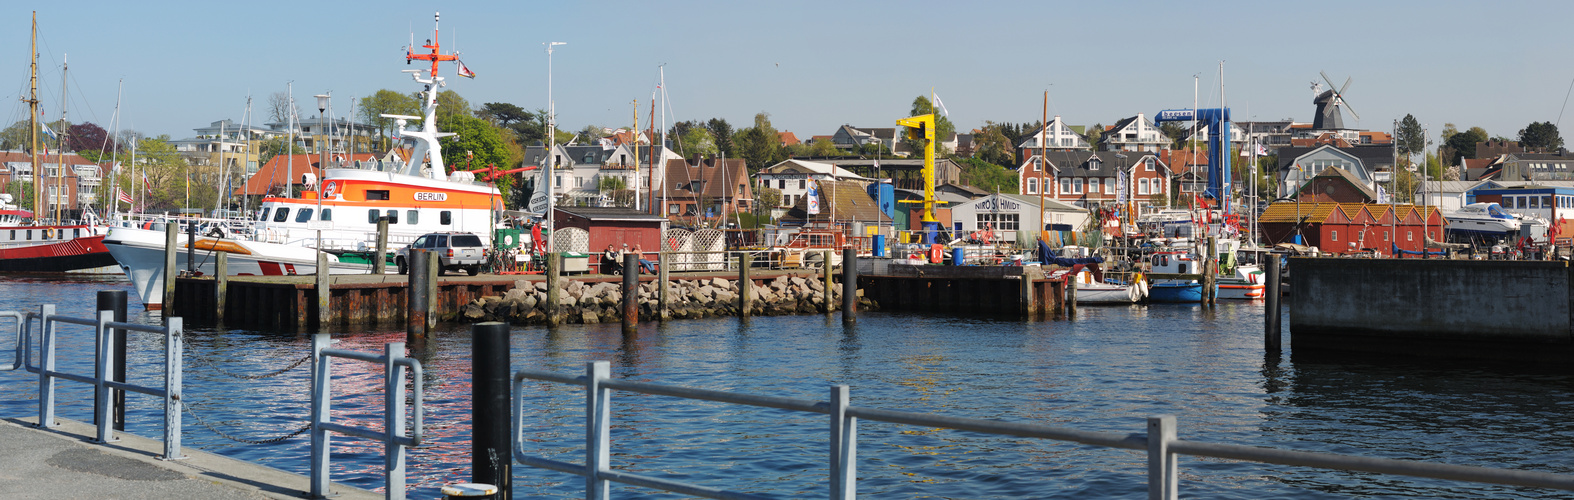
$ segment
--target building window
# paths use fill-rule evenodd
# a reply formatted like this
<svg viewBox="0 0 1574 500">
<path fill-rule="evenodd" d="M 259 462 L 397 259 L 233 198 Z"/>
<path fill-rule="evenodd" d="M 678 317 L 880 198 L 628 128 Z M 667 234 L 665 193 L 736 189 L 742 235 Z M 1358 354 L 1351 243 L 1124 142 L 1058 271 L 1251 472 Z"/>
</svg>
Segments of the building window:
<svg viewBox="0 0 1574 500">
<path fill-rule="evenodd" d="M 1087 192 L 1091 194 L 1095 194 L 1099 192 L 1100 178 L 1089 178 L 1087 182 Z"/>
<path fill-rule="evenodd" d="M 1025 194 L 1037 194 L 1038 190 L 1038 179 L 1034 178 L 1029 178 L 1026 182 L 1026 189 Z"/>
<path fill-rule="evenodd" d="M 786 187 L 786 179 L 782 179 L 778 180 L 778 189 L 785 189 Z"/>
<path fill-rule="evenodd" d="M 1149 183 L 1148 179 L 1138 179 L 1138 188 L 1137 195 L 1149 195 Z"/>
<path fill-rule="evenodd" d="M 1151 157 L 1143 159 L 1144 165 L 1144 171 L 1154 171 L 1155 160 Z"/>
<path fill-rule="evenodd" d="M 1338 240 L 1338 231 L 1336 230 L 1331 230 L 1330 233 L 1331 241 L 1337 242 Z M 1386 236 L 1385 234 L 1385 238 L 1386 240 Z"/>
<path fill-rule="evenodd" d="M 1072 185 L 1072 194 L 1083 194 L 1083 178 L 1074 178 Z"/>
<path fill-rule="evenodd" d="M 1115 182 L 1107 179 L 1104 183 L 1104 194 L 1114 194 Z"/>
<path fill-rule="evenodd" d="M 1407 241 L 1414 241 L 1413 236 L 1413 230 L 1407 230 Z"/>
<path fill-rule="evenodd" d="M 1071 186 L 1072 186 L 1070 178 L 1060 178 L 1060 185 L 1061 183 L 1060 192 L 1063 193 L 1072 193 Z"/>
<path fill-rule="evenodd" d="M 806 189 L 806 179 L 799 179 L 798 189 Z"/>
<path fill-rule="evenodd" d="M 1042 158 L 1035 157 L 1032 161 L 1033 163 L 1033 171 L 1037 172 L 1043 170 L 1042 165 Z"/>
<path fill-rule="evenodd" d="M 1099 170 L 1101 161 L 1096 158 L 1094 158 L 1089 161 L 1089 170 Z"/>
</svg>

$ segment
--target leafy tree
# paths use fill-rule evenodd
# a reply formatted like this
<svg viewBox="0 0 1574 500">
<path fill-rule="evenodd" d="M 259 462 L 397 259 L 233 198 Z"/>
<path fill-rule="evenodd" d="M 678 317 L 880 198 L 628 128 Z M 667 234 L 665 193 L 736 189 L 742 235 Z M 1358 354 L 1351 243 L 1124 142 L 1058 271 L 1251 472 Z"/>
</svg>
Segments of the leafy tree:
<svg viewBox="0 0 1574 500">
<path fill-rule="evenodd" d="M 1549 122 L 1534 122 L 1518 132 L 1518 140 L 1527 150 L 1534 151 L 1551 152 L 1563 147 L 1564 141 L 1560 136 L 1556 125 Z"/>
<path fill-rule="evenodd" d="M 1098 150 L 1102 149 L 1103 141 L 1104 126 L 1101 124 L 1096 124 L 1084 131 L 1084 138 L 1092 148 L 1094 150 Z"/>
<path fill-rule="evenodd" d="M 824 138 L 820 138 L 814 140 L 808 144 L 808 148 L 807 155 L 815 157 L 825 157 L 840 156 L 842 152 L 831 140 Z"/>
<path fill-rule="evenodd" d="M 781 161 L 783 157 L 780 146 L 780 140 L 777 132 L 770 122 L 768 113 L 762 112 L 755 115 L 754 127 L 740 131 L 737 135 L 737 141 L 741 156 L 745 159 L 747 168 L 752 173 Z"/>
<path fill-rule="evenodd" d="M 679 153 L 689 157 L 696 155 L 715 157 L 719 151 L 715 141 L 708 129 L 704 127 L 689 127 L 678 138 Z"/>
<path fill-rule="evenodd" d="M 305 154 L 309 152 L 306 149 L 298 144 L 290 144 L 284 137 L 274 137 L 262 142 L 259 146 L 259 160 L 260 164 L 265 165 L 274 157 L 281 154 Z"/>
<path fill-rule="evenodd" d="M 950 138 L 955 132 L 955 127 L 946 116 L 940 114 L 928 98 L 920 95 L 913 101 L 908 116 L 918 116 L 926 114 L 935 114 L 935 152 L 937 156 L 946 156 L 951 152 L 943 146 L 943 142 Z M 902 142 L 907 144 L 915 156 L 922 155 L 923 145 L 917 141 L 903 138 Z"/>
<path fill-rule="evenodd" d="M 992 192 L 1011 193 L 1020 192 L 1016 172 L 978 158 L 952 158 L 962 169 L 960 179 L 962 183 Z"/>
<path fill-rule="evenodd" d="M 485 103 L 477 113 L 477 116 L 512 132 L 516 140 L 522 144 L 533 144 L 537 142 L 545 142 L 545 111 L 540 111 L 533 113 L 525 110 L 519 106 L 507 103 Z"/>
<path fill-rule="evenodd" d="M 443 90 L 438 93 L 436 99 L 437 106 L 435 114 L 436 119 L 441 123 L 446 118 L 457 116 L 474 117 L 474 114 L 467 100 L 463 98 L 456 92 L 452 90 Z M 438 129 L 443 129 L 440 125 Z"/>
<path fill-rule="evenodd" d="M 1400 120 L 1394 141 L 1398 154 L 1404 157 L 1409 157 L 1426 150 L 1428 141 L 1420 124 L 1411 114 L 1407 114 L 1404 118 Z"/>
<path fill-rule="evenodd" d="M 1466 131 L 1444 136 L 1445 162 L 1451 165 L 1461 164 L 1461 160 L 1465 158 L 1475 159 L 1476 154 L 1476 147 L 1478 143 L 1488 140 L 1488 134 L 1482 127 L 1472 127 Z"/>
<path fill-rule="evenodd" d="M 32 182 L 24 182 L 17 180 L 13 180 L 6 184 L 5 193 L 9 193 L 16 197 L 13 201 L 19 208 L 32 211 L 34 208 L 34 191 Z"/>
<path fill-rule="evenodd" d="M 116 149 L 117 144 L 110 140 L 108 132 L 101 127 L 90 122 L 85 122 L 70 127 L 67 136 L 67 148 L 78 153 L 82 157 L 91 161 L 98 161 L 100 157 L 107 156 L 108 152 Z"/>
<path fill-rule="evenodd" d="M 985 126 L 974 136 L 975 152 L 975 157 L 996 165 L 1009 168 L 1016 166 L 1016 159 L 1014 137 L 1006 135 L 1014 130 L 1010 124 L 1002 124 L 986 121 Z"/>
<path fill-rule="evenodd" d="M 1190 135 L 1191 128 L 1176 121 L 1162 122 L 1159 127 L 1164 135 L 1171 140 L 1171 149 L 1183 149 Z"/>
<path fill-rule="evenodd" d="M 0 131 L 0 150 L 25 150 L 31 147 L 30 145 L 31 137 L 29 129 L 30 122 L 27 120 L 20 120 Z"/>
<path fill-rule="evenodd" d="M 488 123 L 484 120 L 468 115 L 452 114 L 437 120 L 439 129 L 457 134 L 439 139 L 443 154 L 443 161 L 452 170 L 473 170 L 490 165 L 506 167 L 513 163 L 499 128 Z M 500 179 L 499 184 L 507 184 L 506 180 Z M 473 158 L 467 158 L 467 153 L 473 154 Z"/>
<path fill-rule="evenodd" d="M 187 187 L 193 187 L 189 168 L 185 159 L 170 142 L 169 135 L 162 135 L 156 138 L 146 139 L 137 144 L 137 165 L 148 178 L 153 187 L 153 192 L 146 195 L 147 207 L 155 209 L 172 209 L 185 206 Z"/>
<path fill-rule="evenodd" d="M 604 127 L 593 125 L 587 125 L 579 131 L 575 136 L 584 144 L 592 144 L 607 135 Z M 559 144 L 565 143 L 569 141 L 563 141 L 560 136 Z"/>
<path fill-rule="evenodd" d="M 705 127 L 710 133 L 715 142 L 718 153 L 731 157 L 736 157 L 735 146 L 733 142 L 734 133 L 733 128 L 725 119 L 719 118 L 712 118 L 706 122 Z"/>
<path fill-rule="evenodd" d="M 362 98 L 359 107 L 361 121 L 375 125 L 378 129 L 379 137 L 384 138 L 393 135 L 396 124 L 395 119 L 382 117 L 383 114 L 412 116 L 419 116 L 419 103 L 413 98 L 406 94 L 386 89 L 382 89 L 369 96 Z M 387 149 L 392 146 L 385 141 L 379 140 L 379 148 Z"/>
<path fill-rule="evenodd" d="M 756 186 L 753 190 L 755 197 L 756 203 L 760 208 L 769 209 L 773 209 L 780 205 L 782 198 L 782 194 L 780 190 L 773 188 Z"/>
</svg>

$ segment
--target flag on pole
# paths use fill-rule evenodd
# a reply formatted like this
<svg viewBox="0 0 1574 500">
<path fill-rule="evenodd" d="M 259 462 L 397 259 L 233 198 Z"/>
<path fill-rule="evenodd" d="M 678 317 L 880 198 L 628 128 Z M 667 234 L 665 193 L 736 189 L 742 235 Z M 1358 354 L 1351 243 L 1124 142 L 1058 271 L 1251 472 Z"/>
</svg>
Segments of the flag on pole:
<svg viewBox="0 0 1574 500">
<path fill-rule="evenodd" d="M 46 123 L 40 122 L 40 126 L 42 130 L 49 138 L 53 139 L 57 139 L 56 133 L 48 127 Z"/>
<path fill-rule="evenodd" d="M 152 195 L 153 191 L 153 187 L 150 181 L 144 171 L 141 176 L 144 183 L 146 192 Z"/>
<path fill-rule="evenodd" d="M 457 74 L 462 77 L 471 78 L 473 79 L 475 77 L 475 73 L 467 68 L 462 61 L 456 61 L 458 66 Z"/>
<path fill-rule="evenodd" d="M 943 115 L 948 117 L 948 111 L 945 107 L 943 103 L 940 99 L 937 94 L 932 94 L 935 102 L 935 106 L 940 110 Z"/>
<path fill-rule="evenodd" d="M 819 191 L 817 188 L 817 182 L 810 184 L 806 197 L 806 207 L 807 213 L 812 215 L 820 213 L 820 208 Z"/>
<path fill-rule="evenodd" d="M 134 199 L 127 193 L 117 187 L 116 189 L 118 201 L 130 204 L 134 204 Z"/>
</svg>

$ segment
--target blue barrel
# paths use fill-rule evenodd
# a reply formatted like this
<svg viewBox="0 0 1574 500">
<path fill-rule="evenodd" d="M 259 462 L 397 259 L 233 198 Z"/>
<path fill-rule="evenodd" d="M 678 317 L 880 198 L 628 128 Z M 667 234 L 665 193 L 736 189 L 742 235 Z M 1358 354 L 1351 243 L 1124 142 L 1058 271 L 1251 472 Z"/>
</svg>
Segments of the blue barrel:
<svg viewBox="0 0 1574 500">
<path fill-rule="evenodd" d="M 879 234 L 873 235 L 873 251 L 874 257 L 878 257 L 881 258 L 886 257 L 885 239 L 885 235 Z"/>
<path fill-rule="evenodd" d="M 965 265 L 964 249 L 960 247 L 952 248 L 952 265 Z"/>
</svg>

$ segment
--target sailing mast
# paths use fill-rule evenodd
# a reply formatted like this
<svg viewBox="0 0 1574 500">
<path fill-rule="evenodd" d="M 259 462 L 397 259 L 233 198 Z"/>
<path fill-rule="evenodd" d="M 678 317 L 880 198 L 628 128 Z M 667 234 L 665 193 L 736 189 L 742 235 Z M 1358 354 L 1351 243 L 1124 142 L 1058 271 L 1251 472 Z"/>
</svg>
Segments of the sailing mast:
<svg viewBox="0 0 1574 500">
<path fill-rule="evenodd" d="M 36 19 L 36 11 L 33 11 L 31 56 L 30 57 L 30 96 L 28 100 L 30 121 L 30 152 L 32 175 L 33 199 L 33 225 L 39 225 L 42 203 L 40 166 L 38 157 L 39 137 L 37 85 Z"/>
<path fill-rule="evenodd" d="M 55 179 L 55 194 L 52 198 L 54 202 L 53 217 L 53 223 L 58 224 L 63 220 L 61 196 L 66 192 L 64 182 L 66 170 L 65 151 L 64 139 L 67 134 L 66 119 L 68 107 L 66 101 L 67 82 L 66 73 L 68 69 L 67 55 L 63 54 L 61 107 L 60 119 L 56 126 L 61 130 L 56 132 L 57 146 L 57 166 Z M 69 195 L 65 199 L 69 201 Z"/>
<path fill-rule="evenodd" d="M 1040 150 L 1040 156 L 1038 160 L 1039 180 L 1039 209 L 1040 241 L 1047 241 L 1048 231 L 1044 219 L 1047 188 L 1045 184 L 1045 177 L 1048 168 L 1047 161 L 1047 131 L 1049 124 L 1047 117 L 1047 90 L 1045 90 L 1042 110 L 1041 127 L 1039 138 Z M 998 199 L 998 185 L 997 187 L 997 201 Z M 1039 257 L 1043 262 L 1043 256 Z"/>
</svg>

